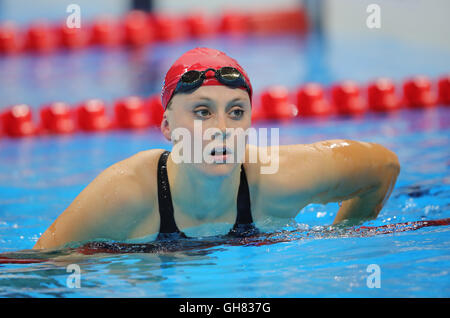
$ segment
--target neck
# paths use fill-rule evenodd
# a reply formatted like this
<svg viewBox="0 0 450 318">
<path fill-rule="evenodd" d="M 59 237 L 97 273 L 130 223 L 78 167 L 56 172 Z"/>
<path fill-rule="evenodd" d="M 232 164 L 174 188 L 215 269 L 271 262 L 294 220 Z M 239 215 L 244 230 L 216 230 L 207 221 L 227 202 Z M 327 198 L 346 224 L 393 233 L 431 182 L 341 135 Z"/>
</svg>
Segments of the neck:
<svg viewBox="0 0 450 318">
<path fill-rule="evenodd" d="M 240 166 L 236 166 L 229 175 L 213 176 L 201 173 L 191 164 L 182 163 L 177 164 L 172 161 L 170 154 L 167 161 L 167 170 L 174 208 L 179 207 L 183 214 L 198 221 L 211 221 L 236 215 L 236 209 L 238 188 L 240 183 Z"/>
</svg>

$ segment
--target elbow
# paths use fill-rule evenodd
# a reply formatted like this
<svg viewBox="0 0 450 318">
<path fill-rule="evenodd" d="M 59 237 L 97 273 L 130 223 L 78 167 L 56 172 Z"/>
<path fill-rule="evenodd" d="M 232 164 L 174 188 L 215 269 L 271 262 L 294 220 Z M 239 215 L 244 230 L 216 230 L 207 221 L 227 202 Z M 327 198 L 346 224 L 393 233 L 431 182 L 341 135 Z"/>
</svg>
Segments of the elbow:
<svg viewBox="0 0 450 318">
<path fill-rule="evenodd" d="M 36 243 L 33 247 L 32 249 L 35 250 L 41 250 L 45 249 L 50 248 L 49 243 L 50 242 L 45 241 L 45 238 L 43 237 L 41 237 Z"/>
<path fill-rule="evenodd" d="M 398 176 L 400 172 L 400 163 L 397 155 L 392 151 L 382 146 L 378 146 L 382 148 L 379 153 L 379 157 L 377 167 L 374 172 L 381 185 L 388 183 L 395 183 Z"/>
<path fill-rule="evenodd" d="M 372 143 L 371 146 L 373 147 L 370 155 L 371 157 L 371 175 L 373 176 L 373 180 L 377 180 L 376 182 L 377 186 L 385 184 L 387 180 L 396 180 L 400 172 L 400 163 L 397 155 L 392 151 L 379 144 Z"/>
<path fill-rule="evenodd" d="M 380 163 L 383 169 L 391 171 L 397 175 L 399 174 L 400 170 L 400 163 L 398 157 L 394 152 L 383 146 L 379 144 L 371 143 L 372 147 L 373 147 L 371 153 L 372 159 L 376 159 L 371 163 L 377 163 L 376 166 L 380 166 Z"/>
<path fill-rule="evenodd" d="M 397 155 L 389 149 L 385 148 L 387 154 L 386 155 L 386 168 L 396 177 L 399 175 L 400 171 L 400 163 Z"/>
<path fill-rule="evenodd" d="M 58 244 L 55 244 L 54 240 L 51 240 L 48 236 L 47 232 L 45 232 L 38 240 L 32 249 L 35 250 L 41 250 L 55 247 Z"/>
<path fill-rule="evenodd" d="M 38 241 L 33 247 L 32 249 L 35 250 L 42 249 L 40 242 Z"/>
</svg>

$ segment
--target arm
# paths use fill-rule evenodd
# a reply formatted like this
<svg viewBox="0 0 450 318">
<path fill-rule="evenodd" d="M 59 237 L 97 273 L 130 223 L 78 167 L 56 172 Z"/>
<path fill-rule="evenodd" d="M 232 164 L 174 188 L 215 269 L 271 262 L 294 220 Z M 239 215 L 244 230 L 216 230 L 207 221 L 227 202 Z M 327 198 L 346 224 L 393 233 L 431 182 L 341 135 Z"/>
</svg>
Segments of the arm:
<svg viewBox="0 0 450 318">
<path fill-rule="evenodd" d="M 136 160 L 132 157 L 108 168 L 99 175 L 80 193 L 70 205 L 43 234 L 32 249 L 52 248 L 61 246 L 69 242 L 90 240 L 102 238 L 104 239 L 123 240 L 127 238 L 129 234 L 150 211 L 152 204 L 145 195 L 138 176 L 131 161 Z"/>
<path fill-rule="evenodd" d="M 370 143 L 369 145 L 370 149 L 366 155 L 362 149 L 360 154 L 362 158 L 368 160 L 366 167 L 366 178 L 363 174 L 359 176 L 359 181 L 361 189 L 349 198 L 343 201 L 333 223 L 337 224 L 347 220 L 351 223 L 356 223 L 368 219 L 375 219 L 391 194 L 396 182 L 400 170 L 400 166 L 397 155 L 378 144 Z M 358 156 L 357 150 L 355 155 Z"/>
<path fill-rule="evenodd" d="M 278 206 L 272 211 L 276 211 L 278 217 L 294 217 L 305 206 L 310 203 L 343 202 L 334 222 L 338 223 L 345 220 L 358 221 L 375 218 L 378 214 L 391 192 L 399 172 L 400 166 L 396 155 L 379 144 L 352 141 L 348 140 L 330 140 L 307 145 L 291 145 L 279 147 L 279 167 L 276 174 L 262 175 L 259 184 L 264 197 L 268 196 L 268 201 L 273 199 Z M 270 195 L 269 183 L 272 191 Z"/>
</svg>

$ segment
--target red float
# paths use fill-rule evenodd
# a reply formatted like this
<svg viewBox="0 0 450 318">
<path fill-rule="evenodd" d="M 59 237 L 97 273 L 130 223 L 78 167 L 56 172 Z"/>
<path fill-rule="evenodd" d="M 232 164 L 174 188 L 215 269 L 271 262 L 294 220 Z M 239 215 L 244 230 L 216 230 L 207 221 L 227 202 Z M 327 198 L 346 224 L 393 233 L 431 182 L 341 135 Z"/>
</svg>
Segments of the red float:
<svg viewBox="0 0 450 318">
<path fill-rule="evenodd" d="M 320 84 L 316 83 L 309 83 L 298 89 L 296 95 L 297 103 L 297 107 L 299 111 L 299 116 L 323 116 L 330 115 L 333 111 L 331 106 L 325 98 L 324 93 L 324 89 Z"/>
<path fill-rule="evenodd" d="M 297 107 L 293 104 L 289 102 L 289 93 L 288 89 L 282 86 L 274 86 L 262 92 L 260 100 L 261 100 L 261 108 L 262 114 L 260 115 L 266 119 L 286 119 L 295 117 L 298 113 Z"/>
<path fill-rule="evenodd" d="M 248 14 L 248 28 L 250 32 L 262 35 L 282 33 L 301 33 L 306 31 L 306 15 L 303 9 L 296 9 L 294 10 L 282 10 L 274 11 L 256 12 Z"/>
<path fill-rule="evenodd" d="M 42 21 L 40 22 L 36 22 L 32 24 L 29 28 L 27 32 L 26 39 L 26 47 L 33 51 L 45 53 L 49 52 L 55 49 L 58 43 L 57 38 L 55 31 L 48 23 Z"/>
<path fill-rule="evenodd" d="M 18 137 L 31 136 L 37 134 L 37 129 L 32 120 L 32 112 L 29 106 L 25 104 L 20 104 L 13 106 L 4 112 L 1 117 L 2 121 L 3 132 L 7 135 L 13 137 Z"/>
<path fill-rule="evenodd" d="M 64 134 L 73 133 L 75 130 L 75 123 L 72 112 L 68 104 L 61 102 L 56 102 L 42 106 L 40 111 L 41 123 L 41 128 L 45 131 L 50 133 L 59 134 Z"/>
<path fill-rule="evenodd" d="M 0 25 L 0 53 L 13 54 L 19 52 L 21 48 L 20 40 L 18 32 L 14 23 L 10 22 L 5 22 Z"/>
<path fill-rule="evenodd" d="M 227 12 L 222 15 L 219 25 L 220 32 L 236 35 L 244 34 L 249 31 L 249 21 L 248 16 L 242 14 L 238 12 Z"/>
<path fill-rule="evenodd" d="M 406 106 L 411 108 L 428 107 L 434 106 L 437 102 L 437 98 L 436 94 L 432 90 L 432 85 L 430 80 L 425 76 L 416 76 L 406 81 L 403 86 L 403 101 Z"/>
<path fill-rule="evenodd" d="M 441 104 L 450 105 L 450 74 L 439 79 L 438 83 L 439 101 Z"/>
<path fill-rule="evenodd" d="M 96 20 L 93 24 L 91 28 L 91 43 L 96 45 L 109 46 L 114 46 L 119 45 L 122 41 L 123 36 L 121 31 L 117 23 L 114 19 L 108 17 L 104 17 Z"/>
<path fill-rule="evenodd" d="M 194 38 L 203 38 L 212 36 L 216 31 L 216 27 L 212 20 L 207 18 L 204 14 L 200 13 L 189 14 L 185 19 L 185 22 L 189 35 Z"/>
<path fill-rule="evenodd" d="M 392 80 L 385 78 L 380 78 L 369 84 L 367 93 L 368 103 L 369 108 L 374 111 L 389 111 L 399 109 L 401 104 L 399 99 L 396 94 L 395 90 L 395 86 Z"/>
<path fill-rule="evenodd" d="M 62 46 L 71 49 L 75 49 L 82 48 L 89 44 L 89 38 L 87 33 L 84 28 L 70 28 L 65 24 L 59 28 L 60 41 Z"/>
<path fill-rule="evenodd" d="M 105 106 L 104 102 L 98 99 L 92 99 L 84 102 L 77 108 L 77 113 L 78 125 L 82 130 L 89 131 L 102 131 L 111 128 L 111 123 L 105 112 Z"/>
<path fill-rule="evenodd" d="M 282 32 L 286 32 L 303 33 L 308 30 L 308 15 L 306 11 L 301 8 L 297 8 L 299 9 L 295 9 L 285 10 L 280 12 L 281 19 L 284 27 Z"/>
<path fill-rule="evenodd" d="M 251 113 L 251 120 L 254 122 L 261 121 L 259 120 L 264 120 L 264 116 L 261 105 L 260 99 L 254 98 L 253 99 Z"/>
<path fill-rule="evenodd" d="M 117 127 L 127 129 L 141 128 L 149 126 L 150 122 L 148 114 L 145 109 L 145 101 L 139 97 L 131 96 L 118 100 L 115 104 L 114 110 L 115 112 L 115 122 Z"/>
<path fill-rule="evenodd" d="M 159 14 L 151 16 L 151 20 L 154 26 L 155 31 L 157 40 L 162 41 L 175 41 L 183 39 L 187 37 L 189 33 L 186 23 L 181 18 L 170 15 Z"/>
<path fill-rule="evenodd" d="M 152 126 L 158 127 L 160 126 L 163 119 L 164 110 L 162 106 L 161 97 L 159 94 L 150 97 L 147 101 L 147 109 L 149 116 L 150 119 L 149 124 Z"/>
<path fill-rule="evenodd" d="M 356 115 L 364 113 L 366 110 L 366 105 L 360 94 L 360 89 L 357 84 L 352 81 L 346 81 L 332 86 L 331 90 L 331 94 L 332 102 L 334 106 L 338 113 L 348 115 Z"/>
<path fill-rule="evenodd" d="M 153 27 L 149 20 L 149 16 L 145 12 L 139 11 L 132 11 L 126 15 L 124 22 L 124 33 L 125 41 L 128 45 L 136 47 L 146 45 L 153 41 L 155 36 Z"/>
</svg>

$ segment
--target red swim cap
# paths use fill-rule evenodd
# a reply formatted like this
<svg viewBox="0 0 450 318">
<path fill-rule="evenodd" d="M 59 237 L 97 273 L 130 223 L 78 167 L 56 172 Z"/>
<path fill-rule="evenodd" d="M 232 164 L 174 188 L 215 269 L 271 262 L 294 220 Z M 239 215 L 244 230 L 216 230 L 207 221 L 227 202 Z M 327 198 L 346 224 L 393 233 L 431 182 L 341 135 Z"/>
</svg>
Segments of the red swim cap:
<svg viewBox="0 0 450 318">
<path fill-rule="evenodd" d="M 199 47 L 186 52 L 177 60 L 176 60 L 167 73 L 164 82 L 161 95 L 163 108 L 166 109 L 167 105 L 172 97 L 175 89 L 181 77 L 185 72 L 193 70 L 203 71 L 209 68 L 218 69 L 227 66 L 236 68 L 244 77 L 249 87 L 249 96 L 251 102 L 252 94 L 252 88 L 249 77 L 242 67 L 238 63 L 237 61 L 218 50 L 203 47 Z M 214 76 L 210 77 L 208 76 L 201 85 L 224 85 L 217 80 Z"/>
</svg>

